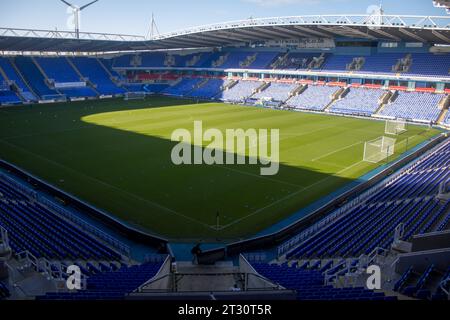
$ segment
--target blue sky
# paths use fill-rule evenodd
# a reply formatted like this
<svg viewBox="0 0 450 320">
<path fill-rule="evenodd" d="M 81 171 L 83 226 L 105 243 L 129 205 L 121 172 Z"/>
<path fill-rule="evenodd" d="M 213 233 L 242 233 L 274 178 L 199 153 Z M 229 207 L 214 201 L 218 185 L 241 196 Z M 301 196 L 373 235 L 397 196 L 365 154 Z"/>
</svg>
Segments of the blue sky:
<svg viewBox="0 0 450 320">
<path fill-rule="evenodd" d="M 380 0 L 226 0 L 222 1 L 212 0 L 101 0 L 82 13 L 82 31 L 144 35 L 148 32 L 152 11 L 154 13 L 160 32 L 164 33 L 198 25 L 250 18 L 295 15 L 322 14 L 357 14 L 366 13 L 368 6 L 380 4 Z M 58 0 L 0 0 L 0 27 L 68 30 L 66 7 Z M 382 0 L 383 5 L 387 14 L 426 15 L 447 15 L 443 9 L 434 8 L 431 0 Z M 67 0 L 78 5 L 83 5 L 90 0 Z"/>
</svg>

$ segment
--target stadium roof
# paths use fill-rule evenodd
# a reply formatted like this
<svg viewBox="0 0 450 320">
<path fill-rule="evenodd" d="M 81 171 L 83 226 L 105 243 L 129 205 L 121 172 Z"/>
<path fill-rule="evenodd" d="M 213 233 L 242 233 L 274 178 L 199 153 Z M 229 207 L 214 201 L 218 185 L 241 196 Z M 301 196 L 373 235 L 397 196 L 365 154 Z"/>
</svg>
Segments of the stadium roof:
<svg viewBox="0 0 450 320">
<path fill-rule="evenodd" d="M 450 16 L 410 16 L 388 15 L 312 15 L 308 16 L 282 17 L 244 20 L 209 25 L 191 28 L 158 36 L 149 40 L 139 36 L 121 35 L 94 33 L 80 33 L 80 39 L 76 38 L 75 32 L 0 28 L 0 51 L 17 51 L 86 52 L 102 52 L 168 49 L 177 49 L 224 46 L 243 43 L 272 40 L 287 40 L 305 38 L 356 38 L 360 39 L 417 42 L 450 45 Z"/>
</svg>

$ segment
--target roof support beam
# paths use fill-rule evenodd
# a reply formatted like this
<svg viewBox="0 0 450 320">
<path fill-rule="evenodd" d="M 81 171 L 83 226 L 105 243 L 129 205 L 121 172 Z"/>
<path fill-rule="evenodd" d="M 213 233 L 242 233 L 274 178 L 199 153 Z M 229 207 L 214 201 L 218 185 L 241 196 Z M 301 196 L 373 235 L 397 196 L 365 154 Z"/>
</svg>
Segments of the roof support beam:
<svg viewBox="0 0 450 320">
<path fill-rule="evenodd" d="M 378 28 L 369 28 L 369 32 L 375 33 L 387 38 L 397 41 L 401 41 L 402 40 L 398 37 L 382 30 Z"/>
<path fill-rule="evenodd" d="M 304 27 L 300 26 L 294 26 L 294 28 L 299 30 L 303 32 L 305 35 L 309 36 L 327 38 L 332 38 L 334 34 L 330 34 L 321 32 Z"/>
<path fill-rule="evenodd" d="M 447 43 L 450 43 L 450 38 L 449 38 L 438 31 L 437 30 L 433 30 L 432 33 L 434 35 L 440 39 Z"/>
<path fill-rule="evenodd" d="M 409 31 L 405 30 L 405 28 L 401 28 L 401 26 L 398 30 L 402 33 L 408 36 L 409 37 L 410 37 L 421 42 L 427 42 L 426 40 L 419 36 Z"/>
<path fill-rule="evenodd" d="M 299 30 L 293 30 L 293 28 L 289 28 L 289 29 L 285 27 L 275 26 L 273 28 L 281 31 L 292 35 L 296 37 L 307 37 L 311 36 L 307 34 L 302 32 Z"/>
<path fill-rule="evenodd" d="M 276 37 L 289 38 L 291 37 L 287 36 L 284 32 L 279 32 L 272 30 L 269 29 L 265 27 L 257 27 L 253 29 L 259 31 L 257 32 L 262 32 Z"/>
</svg>

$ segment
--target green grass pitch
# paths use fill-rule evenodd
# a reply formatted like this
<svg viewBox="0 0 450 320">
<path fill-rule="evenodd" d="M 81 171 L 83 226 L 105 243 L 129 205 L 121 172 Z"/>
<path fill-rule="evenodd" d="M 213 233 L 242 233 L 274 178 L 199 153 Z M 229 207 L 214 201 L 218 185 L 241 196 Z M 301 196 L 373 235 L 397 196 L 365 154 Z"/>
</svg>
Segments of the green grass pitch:
<svg viewBox="0 0 450 320">
<path fill-rule="evenodd" d="M 19 166 L 90 203 L 107 211 L 130 224 L 169 238 L 186 241 L 194 239 L 215 240 L 234 240 L 246 237 L 264 229 L 374 169 L 378 165 L 362 162 L 364 142 L 384 135 L 385 122 L 305 113 L 272 110 L 215 103 L 194 104 L 190 101 L 156 97 L 141 101 L 108 100 L 5 108 L 0 110 L 0 157 Z M 280 128 L 280 172 L 275 176 L 259 176 L 260 165 L 173 165 L 170 156 L 175 142 L 169 141 L 173 130 L 179 128 L 192 129 L 194 120 L 202 120 L 205 128 L 231 129 L 236 128 Z M 410 148 L 437 134 L 437 130 L 410 125 L 407 133 L 400 135 L 396 149 L 398 156 L 406 150 L 406 137 Z M 216 212 L 220 212 L 220 229 L 216 228 Z"/>
</svg>

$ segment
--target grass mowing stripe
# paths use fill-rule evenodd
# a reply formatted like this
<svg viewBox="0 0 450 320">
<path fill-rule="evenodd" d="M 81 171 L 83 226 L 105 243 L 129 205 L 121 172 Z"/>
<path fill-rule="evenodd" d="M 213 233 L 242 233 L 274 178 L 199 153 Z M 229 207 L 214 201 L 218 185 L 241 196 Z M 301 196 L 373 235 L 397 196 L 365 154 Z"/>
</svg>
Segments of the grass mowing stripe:
<svg viewBox="0 0 450 320">
<path fill-rule="evenodd" d="M 155 232 L 169 238 L 184 239 L 207 238 L 234 239 L 249 236 L 275 223 L 365 174 L 379 165 L 358 162 L 363 157 L 361 145 L 335 153 L 338 148 L 384 135 L 384 122 L 326 115 L 274 110 L 217 103 L 194 104 L 190 101 L 155 97 L 142 101 L 125 102 L 121 99 L 10 108 L 7 115 L 0 117 L 0 138 L 14 137 L 11 143 L 74 170 L 64 169 L 1 142 L 0 156 L 24 169 L 129 223 Z M 247 165 L 223 166 L 174 166 L 170 159 L 171 150 L 176 143 L 169 140 L 172 133 L 177 128 L 185 128 L 192 132 L 194 120 L 204 120 L 204 128 L 231 129 L 280 129 L 280 172 L 276 175 L 263 178 L 258 174 L 260 166 Z M 411 126 L 400 139 L 409 138 L 409 149 L 438 132 L 425 131 L 421 127 Z M 223 225 L 233 224 L 222 230 L 212 230 L 219 210 Z M 406 142 L 400 142 L 394 159 L 405 150 Z M 315 162 L 311 160 L 328 152 L 335 152 Z M 157 206 L 168 208 L 188 218 L 184 218 Z M 77 130 L 82 121 L 88 130 Z M 247 145 L 246 156 L 251 148 Z"/>
</svg>

